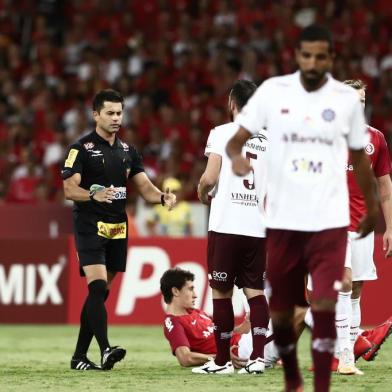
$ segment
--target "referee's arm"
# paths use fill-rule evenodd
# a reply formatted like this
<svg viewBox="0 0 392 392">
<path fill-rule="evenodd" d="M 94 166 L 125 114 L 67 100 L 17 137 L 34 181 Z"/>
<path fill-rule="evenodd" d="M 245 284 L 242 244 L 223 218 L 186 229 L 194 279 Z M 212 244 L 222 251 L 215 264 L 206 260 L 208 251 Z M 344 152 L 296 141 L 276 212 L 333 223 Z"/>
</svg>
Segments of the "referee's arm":
<svg viewBox="0 0 392 392">
<path fill-rule="evenodd" d="M 81 182 L 81 173 L 76 173 L 63 181 L 64 194 L 66 199 L 78 202 L 83 202 L 90 201 L 91 199 L 89 190 L 84 189 L 79 186 Z M 114 198 L 114 190 L 111 188 L 104 188 L 103 190 L 95 193 L 92 197 L 95 201 L 101 202 L 112 203 L 112 199 Z"/>
<path fill-rule="evenodd" d="M 164 193 L 157 188 L 150 180 L 144 172 L 140 172 L 133 176 L 132 180 L 142 198 L 147 202 L 157 204 L 161 203 L 168 206 L 169 210 L 175 206 L 176 202 L 176 196 L 167 188 Z"/>
</svg>

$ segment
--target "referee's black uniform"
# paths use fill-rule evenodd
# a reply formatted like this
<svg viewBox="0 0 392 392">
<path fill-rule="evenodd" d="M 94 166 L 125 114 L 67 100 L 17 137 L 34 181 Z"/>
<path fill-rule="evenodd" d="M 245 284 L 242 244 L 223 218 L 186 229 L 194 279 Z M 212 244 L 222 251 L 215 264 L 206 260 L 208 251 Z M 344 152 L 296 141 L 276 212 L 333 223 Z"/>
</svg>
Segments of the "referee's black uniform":
<svg viewBox="0 0 392 392">
<path fill-rule="evenodd" d="M 108 271 L 119 272 L 125 271 L 126 261 L 128 228 L 125 208 L 126 204 L 126 190 L 127 180 L 137 174 L 144 171 L 141 157 L 134 147 L 130 146 L 123 142 L 116 136 L 115 143 L 111 145 L 94 131 L 71 146 L 63 166 L 62 177 L 64 181 L 76 173 L 81 175 L 80 187 L 89 190 L 92 185 L 100 185 L 108 188 L 112 186 L 115 190 L 115 196 L 112 203 L 100 203 L 94 200 L 83 202 L 74 202 L 74 229 L 76 245 L 80 266 L 80 274 L 84 275 L 82 266 L 97 264 L 105 264 Z"/>
</svg>

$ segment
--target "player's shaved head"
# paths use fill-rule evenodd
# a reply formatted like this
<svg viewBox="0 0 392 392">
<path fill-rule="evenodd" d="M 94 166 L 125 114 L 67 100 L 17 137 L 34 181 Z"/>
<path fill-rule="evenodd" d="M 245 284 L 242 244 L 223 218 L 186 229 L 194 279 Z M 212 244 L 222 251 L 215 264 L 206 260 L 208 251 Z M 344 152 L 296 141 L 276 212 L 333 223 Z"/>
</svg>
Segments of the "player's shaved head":
<svg viewBox="0 0 392 392">
<path fill-rule="evenodd" d="M 160 280 L 160 289 L 163 296 L 166 304 L 170 304 L 172 302 L 173 296 L 172 288 L 176 288 L 180 290 L 184 287 L 187 281 L 194 281 L 195 277 L 194 274 L 189 271 L 178 268 L 173 268 L 166 271 L 162 276 Z"/>
</svg>

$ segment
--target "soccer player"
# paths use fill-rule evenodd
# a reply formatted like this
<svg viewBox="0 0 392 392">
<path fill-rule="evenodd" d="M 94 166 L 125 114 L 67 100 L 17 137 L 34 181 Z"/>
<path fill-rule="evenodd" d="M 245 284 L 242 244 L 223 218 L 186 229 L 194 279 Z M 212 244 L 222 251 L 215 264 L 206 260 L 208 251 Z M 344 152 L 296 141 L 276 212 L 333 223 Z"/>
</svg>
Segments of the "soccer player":
<svg viewBox="0 0 392 392">
<path fill-rule="evenodd" d="M 373 260 L 374 244 L 374 232 L 362 239 L 356 239 L 357 233 L 355 232 L 366 211 L 365 201 L 355 180 L 354 175 L 356 168 L 350 159 L 347 165 L 347 173 L 350 203 L 350 218 L 349 235 L 352 289 L 351 300 L 352 311 L 351 318 L 351 343 L 355 342 L 358 334 L 361 322 L 360 296 L 364 281 L 377 279 L 376 267 Z M 383 248 L 386 257 L 392 257 L 392 198 L 391 165 L 388 149 L 384 135 L 378 130 L 368 125 L 370 140 L 364 149 L 369 157 L 376 178 L 381 206 L 386 226 L 385 232 L 383 236 Z M 362 357 L 367 360 L 373 359 L 381 345 L 392 330 L 392 316 L 386 323 L 384 328 L 378 328 L 372 333 L 364 331 L 361 335 L 372 339 L 373 347 Z M 365 107 L 366 85 L 360 80 L 345 80 L 345 84 L 355 89 L 359 95 L 361 102 Z"/>
<path fill-rule="evenodd" d="M 335 353 L 339 361 L 333 360 L 332 369 L 343 375 L 363 374 L 355 365 L 355 359 L 361 356 L 366 360 L 372 360 L 386 338 L 392 331 L 392 320 L 370 331 L 364 331 L 358 336 L 361 316 L 359 302 L 360 290 L 363 284 L 363 280 L 373 280 L 377 278 L 375 265 L 373 261 L 374 237 L 374 232 L 362 239 L 357 239 L 356 229 L 366 210 L 364 199 L 354 177 L 354 168 L 350 158 L 346 166 L 348 182 L 350 209 L 350 223 L 348 235 L 348 242 L 342 290 L 338 294 L 336 313 L 337 343 Z M 381 200 L 381 204 L 386 224 L 386 231 L 384 235 L 384 247 L 386 258 L 392 255 L 392 185 L 390 177 L 391 167 L 388 149 L 383 134 L 374 128 L 367 126 L 370 137 L 369 143 L 365 146 L 365 151 L 369 156 L 373 170 L 375 174 Z M 360 80 L 345 80 L 344 84 L 353 87 L 357 92 L 363 105 L 365 105 L 365 84 Z M 307 315 L 308 320 L 311 315 Z"/>
<path fill-rule="evenodd" d="M 123 113 L 123 97 L 115 90 L 102 90 L 93 99 L 93 116 L 96 123 L 95 130 L 81 139 L 70 147 L 62 172 L 65 197 L 74 201 L 74 229 L 81 276 L 85 276 L 88 287 L 88 295 L 81 311 L 79 336 L 71 363 L 71 370 L 111 370 L 115 363 L 123 359 L 126 353 L 123 348 L 109 345 L 107 329 L 107 315 L 105 305 L 111 284 L 117 272 L 125 272 L 127 248 L 127 216 L 125 210 L 127 178 L 131 179 L 134 185 L 144 199 L 152 203 L 162 203 L 170 209 L 175 206 L 176 196 L 168 191 L 164 193 L 154 186 L 145 174 L 141 158 L 135 148 L 121 141 L 116 134 L 120 129 Z M 94 335 L 101 350 L 101 368 L 87 358 L 87 351 Z"/>
<path fill-rule="evenodd" d="M 170 344 L 172 352 L 176 357 L 180 365 L 186 367 L 200 365 L 215 357 L 217 350 L 214 335 L 214 325 L 212 319 L 204 312 L 194 308 L 196 296 L 194 289 L 194 274 L 179 268 L 173 268 L 166 271 L 162 276 L 160 282 L 160 289 L 167 307 L 164 325 L 164 334 Z M 248 357 L 252 351 L 252 338 L 249 332 L 249 322 L 247 321 L 236 328 L 230 342 L 231 347 L 230 354 L 235 367 L 240 368 L 246 366 Z M 265 347 L 266 367 L 273 367 L 278 358 L 276 348 L 271 340 Z M 273 337 L 269 336 L 269 340 Z"/>
<path fill-rule="evenodd" d="M 335 318 L 335 305 L 343 274 L 349 219 L 348 193 L 345 166 L 350 150 L 357 180 L 365 198 L 367 213 L 358 228 L 359 236 L 364 237 L 374 230 L 377 219 L 377 198 L 374 186 L 374 179 L 365 150 L 368 139 L 363 110 L 357 94 L 353 89 L 334 79 L 329 73 L 332 67 L 334 54 L 331 33 L 323 27 L 311 25 L 301 32 L 295 53 L 299 70 L 293 74 L 267 79 L 256 91 L 235 120 L 241 127 L 225 148 L 232 159 L 233 172 L 243 176 L 250 171 L 250 163 L 240 155 L 243 144 L 254 134 L 264 127 L 268 129 L 269 150 L 267 156 L 267 250 L 268 254 L 267 277 L 272 289 L 270 307 L 276 345 L 283 361 L 286 391 L 303 391 L 303 381 L 299 370 L 296 349 L 296 338 L 293 328 L 293 310 L 296 305 L 306 305 L 305 296 L 304 277 L 309 272 L 313 280 L 312 309 L 314 328 L 312 332 L 312 354 L 315 367 L 314 390 L 320 392 L 329 390 L 330 378 L 330 369 L 336 337 Z"/>
<path fill-rule="evenodd" d="M 252 162 L 252 173 L 241 178 L 233 174 L 230 160 L 225 152 L 227 142 L 239 128 L 233 121 L 215 128 L 210 133 L 205 151 L 208 158 L 207 165 L 198 185 L 198 194 L 200 201 L 206 204 L 210 204 L 210 192 L 213 192 L 210 211 L 208 235 L 208 252 L 207 256 L 209 280 L 212 290 L 214 331 L 218 355 L 204 366 L 191 370 L 195 373 L 212 374 L 226 374 L 234 372 L 230 357 L 230 342 L 234 326 L 234 317 L 232 299 L 234 284 L 243 289 L 250 308 L 250 321 L 253 340 L 253 350 L 247 364 L 239 373 L 262 373 L 264 369 L 264 346 L 268 329 L 269 317 L 268 305 L 263 290 L 263 278 L 265 270 L 266 254 L 264 215 L 265 184 L 266 166 L 263 158 L 266 150 L 266 137 L 261 128 L 246 144 L 242 151 L 244 158 Z M 228 105 L 231 117 L 234 119 L 256 89 L 256 85 L 250 81 L 240 80 L 234 83 L 229 95 Z"/>
</svg>

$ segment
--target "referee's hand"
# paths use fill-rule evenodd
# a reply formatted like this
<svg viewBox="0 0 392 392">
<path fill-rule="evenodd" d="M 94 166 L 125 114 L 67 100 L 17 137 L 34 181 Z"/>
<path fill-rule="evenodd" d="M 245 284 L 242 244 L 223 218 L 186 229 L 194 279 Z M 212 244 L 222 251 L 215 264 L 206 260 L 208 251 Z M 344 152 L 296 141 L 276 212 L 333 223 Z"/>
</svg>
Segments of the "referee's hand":
<svg viewBox="0 0 392 392">
<path fill-rule="evenodd" d="M 100 191 L 98 191 L 94 194 L 93 199 L 98 202 L 111 204 L 114 198 L 116 190 L 112 185 L 112 187 L 106 188 Z"/>
<path fill-rule="evenodd" d="M 176 203 L 176 195 L 172 193 L 171 193 L 169 188 L 166 188 L 164 195 L 164 200 L 165 204 L 168 208 L 169 211 L 173 209 L 175 207 Z"/>
</svg>

